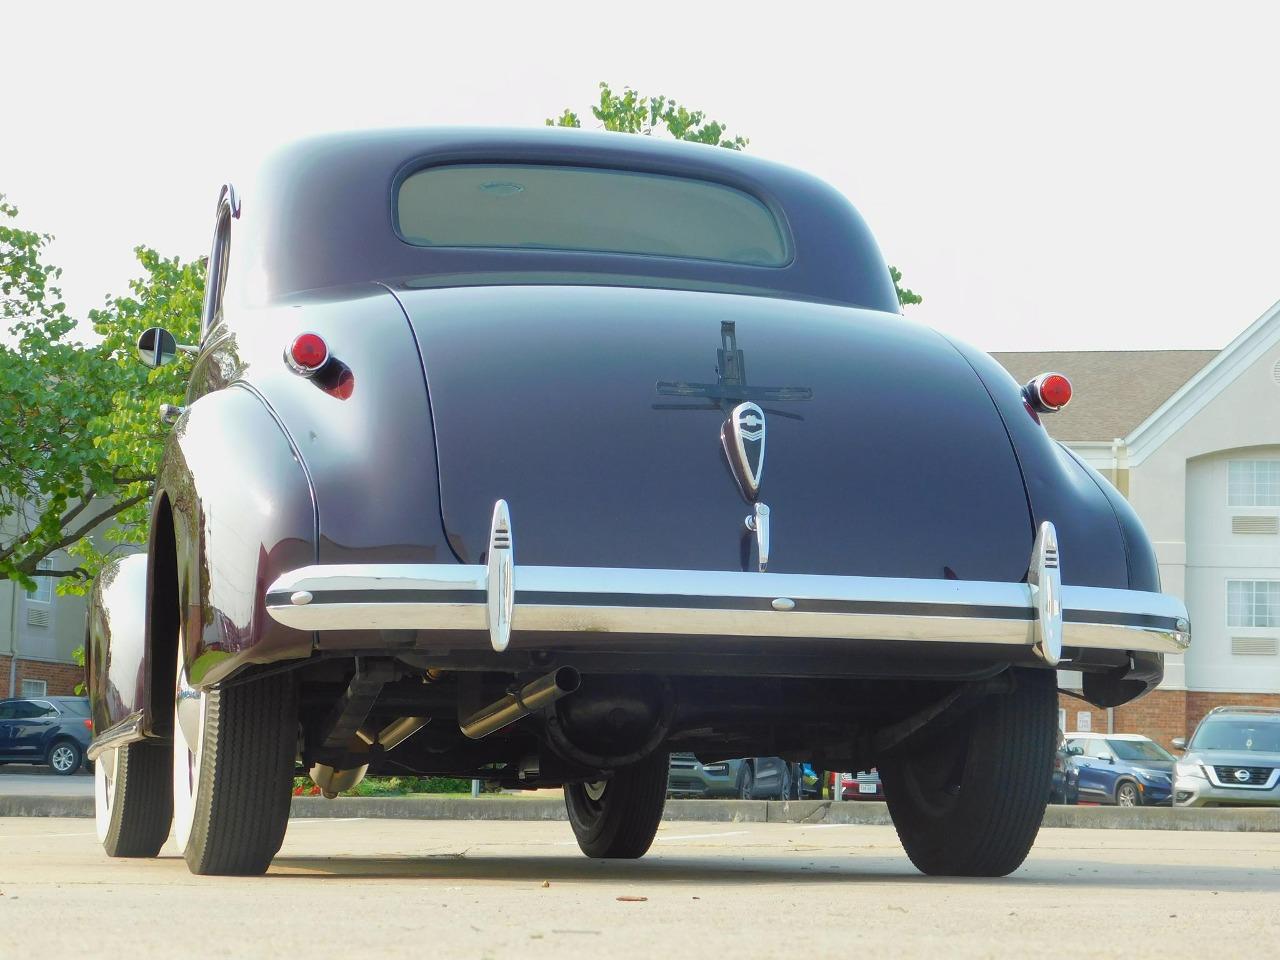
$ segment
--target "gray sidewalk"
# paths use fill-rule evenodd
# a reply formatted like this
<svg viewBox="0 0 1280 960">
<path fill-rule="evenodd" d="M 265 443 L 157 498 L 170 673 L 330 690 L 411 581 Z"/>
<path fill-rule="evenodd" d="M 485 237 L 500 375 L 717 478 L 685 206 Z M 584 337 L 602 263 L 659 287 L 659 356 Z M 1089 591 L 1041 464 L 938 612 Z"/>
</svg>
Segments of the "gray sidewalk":
<svg viewBox="0 0 1280 960">
<path fill-rule="evenodd" d="M 296 797 L 291 804 L 294 818 L 350 818 L 427 820 L 557 821 L 567 819 L 561 798 L 543 795 L 526 797 L 453 797 L 341 798 L 331 801 L 316 797 Z M 1047 810 L 1043 826 L 1058 828 L 1176 830 L 1183 831 L 1280 832 L 1280 808 L 1231 808 L 1177 809 L 1165 808 L 1073 807 L 1052 805 Z M 671 821 L 887 825 L 890 821 L 885 804 L 878 802 L 696 800 L 672 800 L 667 802 L 664 820 Z M 0 796 L 0 817 L 93 817 L 93 797 L 27 796 Z"/>
</svg>

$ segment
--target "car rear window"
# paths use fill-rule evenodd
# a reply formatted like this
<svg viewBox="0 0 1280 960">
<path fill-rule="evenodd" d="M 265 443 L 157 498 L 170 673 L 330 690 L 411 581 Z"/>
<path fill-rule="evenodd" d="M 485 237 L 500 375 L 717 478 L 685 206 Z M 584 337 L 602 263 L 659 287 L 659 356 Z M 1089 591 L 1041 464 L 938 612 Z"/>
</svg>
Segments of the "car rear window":
<svg viewBox="0 0 1280 960">
<path fill-rule="evenodd" d="M 707 181 L 619 170 L 538 164 L 458 164 L 426 168 L 402 180 L 396 195 L 397 228 L 404 241 L 421 246 L 545 249 L 682 258 L 771 267 L 783 266 L 789 259 L 788 245 L 779 222 L 764 203 L 743 191 Z"/>
<path fill-rule="evenodd" d="M 87 717 L 90 715 L 88 699 L 70 699 L 68 700 L 59 701 L 59 704 L 66 712 L 76 716 Z"/>
</svg>

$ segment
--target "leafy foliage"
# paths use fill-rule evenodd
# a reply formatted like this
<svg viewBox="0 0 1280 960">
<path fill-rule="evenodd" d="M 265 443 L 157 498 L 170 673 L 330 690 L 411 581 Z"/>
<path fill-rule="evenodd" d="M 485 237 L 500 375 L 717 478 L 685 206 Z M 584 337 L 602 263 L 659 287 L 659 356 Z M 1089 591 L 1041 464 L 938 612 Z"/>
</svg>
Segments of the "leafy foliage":
<svg viewBox="0 0 1280 960">
<path fill-rule="evenodd" d="M 15 345 L 0 344 L 0 540 L 0 579 L 14 579 L 29 589 L 37 576 L 68 578 L 58 589 L 78 593 L 120 544 L 145 542 L 148 505 L 164 438 L 155 414 L 161 401 L 178 402 L 186 386 L 182 363 L 149 371 L 137 361 L 133 348 L 138 334 L 148 326 L 165 325 L 181 339 L 195 336 L 202 298 L 204 265 L 163 258 L 146 246 L 135 249 L 144 275 L 130 283 L 129 296 L 112 298 L 88 316 L 103 342 L 90 346 L 76 338 L 76 320 L 68 313 L 57 284 L 62 271 L 45 260 L 51 236 L 17 227 L 18 210 L 0 197 L 0 326 L 7 327 Z M 74 564 L 41 571 L 38 563 L 62 548 L 75 558 Z"/>
<path fill-rule="evenodd" d="M 620 95 L 614 92 L 606 82 L 601 82 L 599 100 L 591 109 L 592 114 L 605 130 L 639 134 L 648 136 L 662 130 L 676 139 L 715 145 L 735 150 L 743 150 L 750 142 L 743 136 L 725 137 L 726 126 L 720 122 L 707 120 L 705 112 L 690 109 L 665 96 L 645 96 L 627 86 Z M 896 267 L 890 266 L 890 272 L 900 305 L 920 304 L 924 298 L 900 284 L 902 274 Z M 579 114 L 566 107 L 558 117 L 545 119 L 546 126 L 581 128 L 582 124 Z"/>
<path fill-rule="evenodd" d="M 470 781 L 458 778 L 434 776 L 395 776 L 391 777 L 367 777 L 350 790 L 344 792 L 342 796 L 382 797 L 421 794 L 461 794 L 470 792 Z M 316 795 L 321 789 L 313 783 L 309 777 L 294 777 L 293 795 Z"/>
<path fill-rule="evenodd" d="M 691 110 L 664 96 L 644 96 L 627 86 L 619 95 L 605 82 L 601 82 L 599 101 L 590 111 L 606 130 L 650 135 L 659 130 L 664 130 L 676 139 L 715 145 L 735 150 L 743 150 L 750 142 L 742 136 L 725 137 L 726 126 L 720 122 L 707 120 L 704 112 Z M 545 120 L 547 126 L 582 127 L 579 115 L 566 108 L 559 117 Z"/>
<path fill-rule="evenodd" d="M 895 288 L 900 305 L 912 305 L 921 303 L 924 298 L 913 291 L 900 285 L 900 281 L 902 277 L 901 271 L 890 264 L 889 269 Z"/>
</svg>

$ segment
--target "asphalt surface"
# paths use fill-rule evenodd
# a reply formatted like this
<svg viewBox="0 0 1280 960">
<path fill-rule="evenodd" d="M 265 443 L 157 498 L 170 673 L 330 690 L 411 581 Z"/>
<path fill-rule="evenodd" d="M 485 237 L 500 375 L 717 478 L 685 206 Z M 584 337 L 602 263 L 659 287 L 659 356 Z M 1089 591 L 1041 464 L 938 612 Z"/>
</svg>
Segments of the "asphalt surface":
<svg viewBox="0 0 1280 960">
<path fill-rule="evenodd" d="M 50 796 L 63 797 L 80 796 L 93 797 L 93 776 L 83 770 L 68 776 L 56 775 L 50 768 L 31 765 L 6 763 L 0 770 L 0 796 Z"/>
<path fill-rule="evenodd" d="M 274 957 L 318 950 L 386 957 L 564 957 L 567 951 L 608 958 L 669 956 L 804 957 L 1133 957 L 1178 955 L 1194 944 L 1211 944 L 1214 957 L 1269 955 L 1280 940 L 1280 840 L 1278 834 L 1045 829 L 1024 868 L 1004 880 L 933 879 L 919 876 L 903 855 L 891 827 L 857 825 L 664 823 L 650 855 L 638 862 L 592 862 L 579 854 L 566 823 L 363 820 L 293 820 L 284 847 L 267 876 L 259 878 L 195 878 L 168 847 L 156 862 L 106 859 L 85 819 L 0 818 L 0 929 L 20 931 L 23 956 L 72 957 L 97 949 L 138 959 L 175 956 Z"/>
</svg>

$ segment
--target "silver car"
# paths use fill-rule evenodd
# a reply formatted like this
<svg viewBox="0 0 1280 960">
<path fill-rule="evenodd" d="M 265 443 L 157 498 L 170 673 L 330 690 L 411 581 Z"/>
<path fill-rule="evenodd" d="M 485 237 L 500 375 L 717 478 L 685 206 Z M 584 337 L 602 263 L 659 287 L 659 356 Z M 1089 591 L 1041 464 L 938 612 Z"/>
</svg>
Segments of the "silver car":
<svg viewBox="0 0 1280 960">
<path fill-rule="evenodd" d="M 1175 765 L 1174 805 L 1181 807 L 1228 805 L 1280 805 L 1280 708 L 1252 707 L 1217 707 L 1200 722 L 1188 744 L 1180 737 L 1172 742 L 1186 752 Z"/>
</svg>

